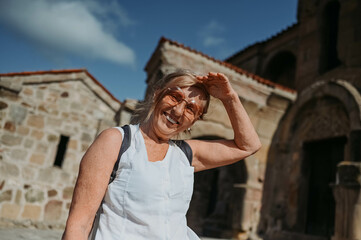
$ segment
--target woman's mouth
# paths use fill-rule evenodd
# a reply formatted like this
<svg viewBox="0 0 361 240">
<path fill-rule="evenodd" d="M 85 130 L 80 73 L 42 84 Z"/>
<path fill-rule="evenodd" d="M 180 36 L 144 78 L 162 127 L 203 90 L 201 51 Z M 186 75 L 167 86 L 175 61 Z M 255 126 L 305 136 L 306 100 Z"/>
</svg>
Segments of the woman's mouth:
<svg viewBox="0 0 361 240">
<path fill-rule="evenodd" d="M 180 123 L 169 116 L 169 115 L 165 113 L 166 119 L 173 124 L 178 124 Z"/>
</svg>

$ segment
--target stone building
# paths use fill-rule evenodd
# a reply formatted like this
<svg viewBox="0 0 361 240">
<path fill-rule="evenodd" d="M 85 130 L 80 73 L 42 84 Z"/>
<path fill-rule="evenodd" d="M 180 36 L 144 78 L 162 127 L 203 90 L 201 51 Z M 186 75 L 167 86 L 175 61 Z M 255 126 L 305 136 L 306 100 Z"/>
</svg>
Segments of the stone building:
<svg viewBox="0 0 361 240">
<path fill-rule="evenodd" d="M 152 87 L 157 79 L 178 68 L 188 68 L 202 75 L 212 70 L 222 72 L 228 76 L 249 114 L 263 145 L 260 151 L 248 158 L 232 165 L 195 174 L 195 188 L 188 216 L 189 225 L 200 235 L 214 237 L 234 237 L 241 239 L 290 240 L 361 240 L 361 234 L 361 164 L 361 0 L 299 0 L 297 18 L 297 23 L 267 40 L 251 45 L 222 62 L 172 40 L 162 38 L 146 66 L 148 88 L 145 99 L 153 93 Z M 31 221 L 39 224 L 58 225 L 64 224 L 80 159 L 85 150 L 100 130 L 106 127 L 129 122 L 136 101 L 127 101 L 122 104 L 114 98 L 86 70 L 71 70 L 32 73 L 0 74 L 0 216 L 7 221 Z M 232 138 L 233 133 L 224 108 L 218 100 L 212 98 L 209 111 L 204 120 L 196 122 L 188 138 L 207 139 Z M 65 149 L 66 155 L 58 158 L 60 149 Z"/>
<path fill-rule="evenodd" d="M 256 233 L 261 204 L 262 190 L 269 146 L 279 121 L 288 107 L 296 99 L 296 92 L 291 89 L 267 80 L 225 62 L 217 60 L 169 39 L 162 38 L 146 66 L 148 88 L 145 97 L 152 96 L 154 83 L 165 74 L 173 71 L 178 68 L 190 69 L 199 74 L 205 74 L 211 71 L 216 72 L 221 72 L 227 75 L 242 101 L 245 108 L 249 114 L 252 122 L 256 129 L 263 145 L 260 151 L 248 158 L 233 165 L 206 171 L 195 174 L 195 186 L 190 208 L 188 212 L 188 223 L 193 230 L 201 236 L 229 238 L 233 236 L 246 237 Z M 209 110 L 204 119 L 196 122 L 191 131 L 189 138 L 204 139 L 233 139 L 233 133 L 229 119 L 222 103 L 212 97 Z"/>
<path fill-rule="evenodd" d="M 299 0 L 297 17 L 298 22 L 284 31 L 265 41 L 254 44 L 225 60 L 232 64 L 269 79 L 274 82 L 296 89 L 298 93 L 297 99 L 286 112 L 274 134 L 267 158 L 267 168 L 264 186 L 261 216 L 258 231 L 266 239 L 334 239 L 361 239 L 361 198 L 360 194 L 361 124 L 361 1 L 355 0 L 338 1 L 334 0 Z"/>
<path fill-rule="evenodd" d="M 35 225 L 39 227 L 63 227 L 66 220 L 80 161 L 85 151 L 99 132 L 105 128 L 117 125 L 121 121 L 119 111 L 122 104 L 113 96 L 90 74 L 85 70 L 72 70 L 14 73 L 8 74 L 0 74 L 0 217 L 3 224 L 16 224 Z M 128 117 L 125 111 L 123 119 Z"/>
</svg>

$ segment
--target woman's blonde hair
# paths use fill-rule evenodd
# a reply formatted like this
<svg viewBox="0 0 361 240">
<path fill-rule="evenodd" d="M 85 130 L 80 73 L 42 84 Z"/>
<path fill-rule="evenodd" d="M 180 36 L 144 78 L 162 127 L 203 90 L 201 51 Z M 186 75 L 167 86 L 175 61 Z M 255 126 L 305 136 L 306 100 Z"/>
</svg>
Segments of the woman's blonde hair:
<svg viewBox="0 0 361 240">
<path fill-rule="evenodd" d="M 205 94 L 206 98 L 206 104 L 200 117 L 201 119 L 206 112 L 207 112 L 210 100 L 210 96 L 205 87 L 197 78 L 197 75 L 188 70 L 181 69 L 166 75 L 153 85 L 153 95 L 147 100 L 138 104 L 137 108 L 135 111 L 131 122 L 134 124 L 139 123 L 143 123 L 149 120 L 150 117 L 153 113 L 157 105 L 160 101 L 164 95 L 165 91 L 169 88 L 177 86 L 181 88 L 186 87 L 196 87 L 200 89 Z"/>
</svg>

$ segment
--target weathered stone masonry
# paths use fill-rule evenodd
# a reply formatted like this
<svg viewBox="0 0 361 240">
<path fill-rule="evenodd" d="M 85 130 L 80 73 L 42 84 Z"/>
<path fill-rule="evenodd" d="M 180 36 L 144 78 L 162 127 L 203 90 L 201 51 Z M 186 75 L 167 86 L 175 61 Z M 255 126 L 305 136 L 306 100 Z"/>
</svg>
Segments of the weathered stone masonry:
<svg viewBox="0 0 361 240">
<path fill-rule="evenodd" d="M 27 224 L 36 224 L 40 226 L 64 227 L 81 158 L 98 133 L 105 128 L 116 125 L 115 118 L 116 114 L 120 108 L 121 103 L 108 92 L 85 70 L 69 70 L 67 71 L 54 71 L 34 73 L 3 74 L 0 77 L 0 215 L 2 222 L 8 222 Z M 58 145 L 62 138 L 66 141 L 64 161 L 56 163 L 61 166 L 54 166 L 55 159 L 58 151 Z"/>
</svg>

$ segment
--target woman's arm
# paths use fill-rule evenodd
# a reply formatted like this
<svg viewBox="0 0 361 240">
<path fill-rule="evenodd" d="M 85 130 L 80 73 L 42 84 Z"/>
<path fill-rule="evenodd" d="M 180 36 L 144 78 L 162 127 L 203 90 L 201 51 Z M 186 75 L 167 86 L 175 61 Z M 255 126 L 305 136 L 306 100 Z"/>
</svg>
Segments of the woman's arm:
<svg viewBox="0 0 361 240">
<path fill-rule="evenodd" d="M 116 129 L 112 128 L 104 131 L 100 134 L 89 148 L 81 160 L 78 178 L 75 187 L 69 214 L 62 240 L 87 240 L 97 210 L 102 200 L 106 190 L 112 170 L 116 161 L 122 141 L 122 134 Z"/>
<path fill-rule="evenodd" d="M 222 101 L 231 122 L 234 133 L 234 140 L 215 140 L 211 141 L 193 140 L 186 141 L 190 144 L 193 151 L 193 166 L 195 167 L 195 171 L 200 171 L 212 168 L 231 164 L 247 157 L 258 151 L 261 146 L 261 144 L 257 134 L 237 94 L 232 87 L 227 77 L 221 73 L 210 73 L 206 76 L 197 78 L 204 83 L 210 95 Z"/>
</svg>

